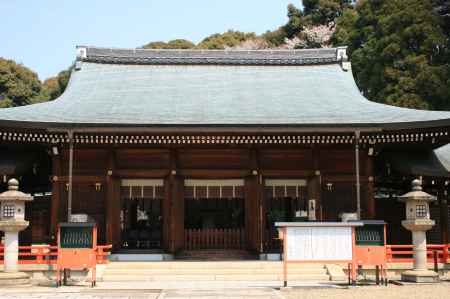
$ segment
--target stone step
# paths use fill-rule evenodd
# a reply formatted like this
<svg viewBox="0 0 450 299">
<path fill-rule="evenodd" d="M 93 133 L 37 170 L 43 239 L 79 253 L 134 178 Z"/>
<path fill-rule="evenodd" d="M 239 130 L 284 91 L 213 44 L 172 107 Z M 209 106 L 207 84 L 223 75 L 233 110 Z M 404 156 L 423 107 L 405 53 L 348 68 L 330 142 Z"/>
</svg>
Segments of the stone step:
<svg viewBox="0 0 450 299">
<path fill-rule="evenodd" d="M 275 274 L 279 274 L 283 273 L 283 268 L 274 268 L 269 271 L 266 269 L 256 269 L 234 268 L 224 268 L 184 269 L 178 269 L 175 271 L 172 269 L 168 269 L 156 268 L 154 269 L 150 268 L 148 269 L 107 269 L 106 273 L 109 275 L 123 275 L 127 274 L 140 275 L 170 275 L 175 273 L 178 274 L 256 274 L 265 274 L 268 272 Z M 314 268 L 310 269 L 302 268 L 289 268 L 288 271 L 293 274 L 326 274 L 327 270 L 324 268 Z"/>
<path fill-rule="evenodd" d="M 103 282 L 115 282 L 132 281 L 136 282 L 139 281 L 143 282 L 152 281 L 283 281 L 283 274 L 233 274 L 201 275 L 181 275 L 177 274 L 165 275 L 135 275 L 131 274 L 125 275 L 110 275 L 105 273 L 103 277 Z M 325 274 L 290 274 L 288 277 L 289 281 L 329 281 L 329 276 Z"/>
<path fill-rule="evenodd" d="M 283 281 L 283 263 L 278 261 L 206 261 L 202 262 L 194 261 L 162 261 L 160 262 L 113 262 L 108 264 L 104 272 L 103 281 L 107 282 L 134 281 L 146 282 L 147 281 Z M 288 265 L 288 273 L 290 281 L 329 281 L 329 276 L 324 264 L 316 263 L 297 263 Z"/>
<path fill-rule="evenodd" d="M 4 287 L 25 287 L 29 285 L 30 285 L 30 280 L 28 274 L 27 274 L 23 272 L 3 272 L 1 273 L 0 274 L 0 289 Z"/>
<path fill-rule="evenodd" d="M 175 269 L 173 270 L 182 269 L 234 269 L 238 268 L 249 269 L 264 269 L 268 270 L 275 269 L 282 269 L 283 265 L 281 261 L 212 261 L 206 261 L 202 262 L 196 261 L 158 261 L 156 262 L 112 262 L 108 264 L 107 269 L 124 269 L 128 270 L 139 269 Z M 295 264 L 288 264 L 288 269 L 323 269 L 325 265 L 318 263 L 297 263 Z"/>
<path fill-rule="evenodd" d="M 244 250 L 223 250 L 206 249 L 202 250 L 187 250 L 180 252 L 175 258 L 179 260 L 192 260 L 213 261 L 219 261 L 242 260 L 252 260 L 256 259 L 256 256 Z"/>
</svg>

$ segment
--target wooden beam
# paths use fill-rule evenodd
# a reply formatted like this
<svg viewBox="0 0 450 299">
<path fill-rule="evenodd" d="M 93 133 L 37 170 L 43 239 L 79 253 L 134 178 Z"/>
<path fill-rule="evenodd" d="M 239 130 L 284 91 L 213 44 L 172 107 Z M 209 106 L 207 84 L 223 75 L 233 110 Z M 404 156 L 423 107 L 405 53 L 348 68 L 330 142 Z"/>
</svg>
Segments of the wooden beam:
<svg viewBox="0 0 450 299">
<path fill-rule="evenodd" d="M 75 183 L 104 183 L 106 180 L 106 176 L 85 175 L 84 175 L 74 175 L 71 180 Z M 70 180 L 68 176 L 55 176 L 57 177 L 53 177 L 53 181 L 64 183 L 66 183 Z"/>
<path fill-rule="evenodd" d="M 289 170 L 283 169 L 285 170 L 261 169 L 260 169 L 260 173 L 265 177 L 273 177 L 294 178 L 306 178 L 312 176 L 315 172 L 311 170 L 296 170 L 298 169 Z"/>
<path fill-rule="evenodd" d="M 322 174 L 322 179 L 327 181 L 334 182 L 355 182 L 355 175 L 345 174 Z M 368 177 L 362 176 L 360 180 L 362 182 L 368 183 Z"/>
<path fill-rule="evenodd" d="M 178 169 L 177 172 L 179 175 L 192 178 L 207 178 L 211 179 L 226 178 L 242 178 L 247 176 L 251 174 L 251 171 L 244 169 Z"/>
<path fill-rule="evenodd" d="M 113 174 L 114 177 L 123 178 L 162 178 L 168 175 L 169 175 L 170 171 L 167 169 L 116 169 Z"/>
<path fill-rule="evenodd" d="M 213 179 L 222 178 L 243 178 L 251 174 L 252 169 L 200 169 L 177 168 L 177 175 L 194 178 L 209 178 Z M 143 170 L 139 169 L 116 169 L 112 176 L 123 178 L 162 178 L 170 174 L 170 169 L 147 169 Z M 314 174 L 314 171 L 310 170 L 300 170 L 292 169 L 294 170 L 278 169 L 280 170 L 272 169 L 260 169 L 259 172 L 266 177 L 280 177 L 303 178 L 308 177 Z"/>
</svg>

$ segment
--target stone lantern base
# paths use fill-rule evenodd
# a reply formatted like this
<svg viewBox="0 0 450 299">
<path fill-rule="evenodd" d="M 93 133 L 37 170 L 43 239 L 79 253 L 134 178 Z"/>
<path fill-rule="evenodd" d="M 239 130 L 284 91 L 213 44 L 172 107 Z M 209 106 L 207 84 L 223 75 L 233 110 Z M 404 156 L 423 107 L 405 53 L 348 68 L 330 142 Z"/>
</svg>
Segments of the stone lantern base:
<svg viewBox="0 0 450 299">
<path fill-rule="evenodd" d="M 438 282 L 440 281 L 438 273 L 435 272 L 430 270 L 410 270 L 403 272 L 401 275 L 401 281 L 420 283 L 433 283 Z"/>
<path fill-rule="evenodd" d="M 5 287 L 10 287 L 23 286 L 30 285 L 30 280 L 29 276 L 25 273 L 21 272 L 0 272 L 0 288 Z"/>
</svg>

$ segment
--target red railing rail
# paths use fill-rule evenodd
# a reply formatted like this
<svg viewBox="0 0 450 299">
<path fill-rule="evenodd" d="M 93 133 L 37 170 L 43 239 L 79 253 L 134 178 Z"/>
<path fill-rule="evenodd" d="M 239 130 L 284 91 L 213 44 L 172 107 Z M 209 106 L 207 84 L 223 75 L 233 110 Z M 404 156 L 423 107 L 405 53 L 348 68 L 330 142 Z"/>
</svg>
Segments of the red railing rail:
<svg viewBox="0 0 450 299">
<path fill-rule="evenodd" d="M 190 250 L 203 249 L 242 249 L 244 246 L 244 229 L 240 228 L 236 228 L 232 229 L 185 229 L 185 243 L 186 249 Z"/>
<path fill-rule="evenodd" d="M 394 263 L 408 263 L 413 262 L 413 245 L 387 245 L 386 248 L 387 262 Z M 428 244 L 427 247 L 427 254 L 428 262 L 433 262 L 434 253 L 435 251 L 437 255 L 437 259 L 439 263 L 449 263 L 450 261 L 449 248 L 450 250 L 450 244 Z"/>
<path fill-rule="evenodd" d="M 29 246 L 19 246 L 19 264 L 56 264 L 58 254 L 58 250 L 57 246 L 47 245 L 33 245 Z M 104 264 L 108 262 L 107 256 L 111 254 L 112 245 L 97 245 L 97 264 Z M 4 258 L 4 246 L 0 244 L 0 264 L 3 264 Z"/>
<path fill-rule="evenodd" d="M 108 257 L 111 253 L 112 247 L 112 245 L 97 245 L 97 256 L 96 254 L 97 260 L 97 264 L 104 264 L 108 263 L 107 255 Z"/>
</svg>

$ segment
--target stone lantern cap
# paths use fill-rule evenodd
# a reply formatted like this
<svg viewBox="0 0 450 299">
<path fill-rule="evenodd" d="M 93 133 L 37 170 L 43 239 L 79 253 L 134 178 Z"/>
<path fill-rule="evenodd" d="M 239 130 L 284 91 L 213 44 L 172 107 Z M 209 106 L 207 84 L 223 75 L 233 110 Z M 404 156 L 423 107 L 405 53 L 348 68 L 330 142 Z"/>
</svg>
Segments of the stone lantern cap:
<svg viewBox="0 0 450 299">
<path fill-rule="evenodd" d="M 423 191 L 422 190 L 422 184 L 420 180 L 416 179 L 412 181 L 412 191 L 400 196 L 398 196 L 398 200 L 402 202 L 415 201 L 419 201 L 432 202 L 437 200 L 436 196 L 431 195 Z"/>
<path fill-rule="evenodd" d="M 32 201 L 34 197 L 29 194 L 24 193 L 18 190 L 19 188 L 19 182 L 15 179 L 10 179 L 8 182 L 8 191 L 6 191 L 0 194 L 0 201 Z"/>
</svg>

